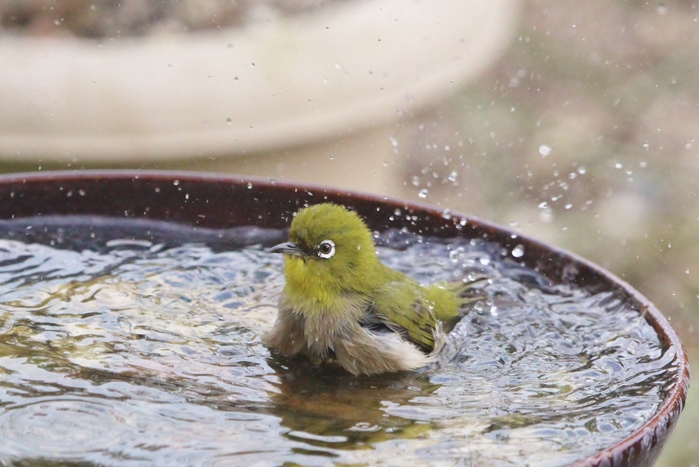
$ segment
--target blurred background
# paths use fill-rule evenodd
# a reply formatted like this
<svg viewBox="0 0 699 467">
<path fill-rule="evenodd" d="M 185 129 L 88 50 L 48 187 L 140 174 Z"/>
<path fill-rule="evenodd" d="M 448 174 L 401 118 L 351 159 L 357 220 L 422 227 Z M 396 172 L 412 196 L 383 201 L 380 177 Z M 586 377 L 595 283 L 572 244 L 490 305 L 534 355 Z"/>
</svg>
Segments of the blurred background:
<svg viewBox="0 0 699 467">
<path fill-rule="evenodd" d="M 311 182 L 427 202 L 488 219 L 583 255 L 619 275 L 652 300 L 671 321 L 683 339 L 693 363 L 699 361 L 699 135 L 699 2 L 679 0 L 661 2 L 627 1 L 520 0 L 404 2 L 389 0 L 302 0 L 153 2 L 96 0 L 3 0 L 0 5 L 0 166 L 1 172 L 99 168 L 158 168 L 240 173 L 286 180 Z M 695 383 L 680 421 L 658 466 L 699 466 L 699 394 Z"/>
</svg>

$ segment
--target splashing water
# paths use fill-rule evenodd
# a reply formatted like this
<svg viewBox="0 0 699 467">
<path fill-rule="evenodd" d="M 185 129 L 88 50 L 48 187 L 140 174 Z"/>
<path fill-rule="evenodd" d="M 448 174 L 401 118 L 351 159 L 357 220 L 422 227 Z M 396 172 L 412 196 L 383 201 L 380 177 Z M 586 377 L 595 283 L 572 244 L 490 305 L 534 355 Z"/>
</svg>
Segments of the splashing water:
<svg viewBox="0 0 699 467">
<path fill-rule="evenodd" d="M 478 286 L 485 298 L 468 310 L 452 332 L 438 364 L 418 372 L 357 378 L 330 366 L 316 367 L 301 358 L 289 360 L 270 355 L 260 341 L 260 333 L 272 325 L 283 281 L 281 257 L 266 253 L 262 247 L 284 239 L 284 232 L 250 228 L 214 231 L 157 223 L 88 218 L 55 218 L 4 222 L 0 227 L 0 444 L 0 460 L 80 461 L 111 465 L 232 463 L 328 465 L 336 462 L 391 465 L 471 463 L 477 465 L 563 465 L 614 444 L 642 425 L 655 412 L 671 383 L 666 375 L 676 360 L 637 311 L 608 292 L 593 294 L 571 286 L 553 285 L 538 274 L 519 265 L 517 255 L 485 241 L 429 239 L 398 231 L 383 232 L 376 240 L 383 261 L 423 282 L 461 279 L 475 273 L 491 278 Z"/>
</svg>

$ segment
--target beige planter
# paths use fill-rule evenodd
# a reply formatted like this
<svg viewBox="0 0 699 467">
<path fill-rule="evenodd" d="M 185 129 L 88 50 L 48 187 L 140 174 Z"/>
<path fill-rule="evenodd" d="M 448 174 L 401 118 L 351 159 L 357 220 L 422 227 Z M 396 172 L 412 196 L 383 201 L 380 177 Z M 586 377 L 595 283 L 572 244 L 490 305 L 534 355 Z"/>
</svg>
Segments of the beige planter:
<svg viewBox="0 0 699 467">
<path fill-rule="evenodd" d="M 284 18 L 248 27 L 215 32 L 102 41 L 62 38 L 0 37 L 0 158 L 16 161 L 66 161 L 119 163 L 157 161 L 274 151 L 352 135 L 387 123 L 447 95 L 495 61 L 511 36 L 518 5 L 512 0 L 356 0 L 323 8 L 314 14 Z"/>
</svg>

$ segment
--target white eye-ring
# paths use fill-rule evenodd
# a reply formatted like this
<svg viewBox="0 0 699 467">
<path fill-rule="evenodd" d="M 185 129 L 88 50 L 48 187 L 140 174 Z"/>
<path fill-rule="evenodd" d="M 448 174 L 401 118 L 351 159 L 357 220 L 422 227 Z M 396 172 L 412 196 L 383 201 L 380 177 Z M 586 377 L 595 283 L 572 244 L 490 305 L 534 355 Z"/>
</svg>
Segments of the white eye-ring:
<svg viewBox="0 0 699 467">
<path fill-rule="evenodd" d="M 335 253 L 335 243 L 331 240 L 323 240 L 318 247 L 318 253 L 317 253 L 320 258 L 327 259 L 331 258 Z"/>
</svg>

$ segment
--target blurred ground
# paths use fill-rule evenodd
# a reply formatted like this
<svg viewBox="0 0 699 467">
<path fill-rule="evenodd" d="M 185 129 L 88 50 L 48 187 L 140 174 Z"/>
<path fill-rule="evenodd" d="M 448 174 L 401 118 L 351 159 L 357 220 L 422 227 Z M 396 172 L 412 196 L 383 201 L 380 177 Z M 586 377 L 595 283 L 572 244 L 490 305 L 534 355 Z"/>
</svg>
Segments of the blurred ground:
<svg viewBox="0 0 699 467">
<path fill-rule="evenodd" d="M 699 59 L 699 2 L 676 0 L 662 3 L 634 1 L 525 0 L 519 32 L 509 49 L 490 72 L 449 100 L 425 113 L 406 117 L 383 142 L 393 156 L 384 164 L 398 182 L 385 187 L 384 194 L 428 202 L 496 221 L 583 255 L 618 274 L 652 300 L 669 317 L 688 348 L 691 363 L 699 363 L 699 140 Z M 684 414 L 658 466 L 699 466 L 699 394 L 694 383 Z M 187 165 L 190 169 L 221 170 L 215 160 Z M 259 174 L 256 156 L 250 154 L 241 170 Z M 343 186 L 359 185 L 361 180 L 346 179 L 344 169 L 337 172 Z M 352 153 L 335 155 L 336 164 L 342 168 Z M 284 162 L 282 157 L 274 170 L 262 175 L 278 176 Z M 5 171 L 36 169 L 19 165 L 4 167 Z M 156 166 L 162 168 L 183 168 L 181 163 Z M 313 180 L 314 167 L 308 167 L 308 180 Z M 82 166 L 70 162 L 70 169 Z"/>
</svg>

